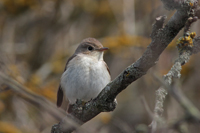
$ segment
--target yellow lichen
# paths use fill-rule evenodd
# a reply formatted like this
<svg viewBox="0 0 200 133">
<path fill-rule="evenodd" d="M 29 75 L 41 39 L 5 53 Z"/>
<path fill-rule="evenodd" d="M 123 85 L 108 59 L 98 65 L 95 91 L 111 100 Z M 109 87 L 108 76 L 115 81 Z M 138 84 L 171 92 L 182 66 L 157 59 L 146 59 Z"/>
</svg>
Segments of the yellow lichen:
<svg viewBox="0 0 200 133">
<path fill-rule="evenodd" d="M 191 34 L 190 32 L 190 37 L 193 39 L 196 35 L 195 31 L 194 33 L 193 31 Z"/>
<path fill-rule="evenodd" d="M 190 2 L 189 5 L 192 7 L 194 4 Z"/>
<path fill-rule="evenodd" d="M 177 41 L 177 46 L 179 50 L 185 47 L 185 46 L 189 46 L 192 47 L 193 45 L 193 40 L 196 35 L 196 33 L 194 32 L 192 32 L 188 35 L 184 35 L 186 36 L 180 37 Z"/>
</svg>

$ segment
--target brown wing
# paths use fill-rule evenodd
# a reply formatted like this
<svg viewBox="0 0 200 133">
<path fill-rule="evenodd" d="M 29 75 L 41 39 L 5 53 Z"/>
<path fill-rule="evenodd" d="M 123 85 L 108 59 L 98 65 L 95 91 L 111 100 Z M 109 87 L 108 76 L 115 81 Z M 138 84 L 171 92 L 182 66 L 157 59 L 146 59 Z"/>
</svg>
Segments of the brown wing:
<svg viewBox="0 0 200 133">
<path fill-rule="evenodd" d="M 109 73 L 111 76 L 109 68 L 105 62 L 104 61 L 105 66 L 106 66 Z"/>
<path fill-rule="evenodd" d="M 66 71 L 69 61 L 71 61 L 75 56 L 76 58 L 76 54 L 75 54 L 71 56 L 68 60 L 65 66 L 64 73 Z"/>
<path fill-rule="evenodd" d="M 62 105 L 63 97 L 63 91 L 61 87 L 61 86 L 60 84 L 58 89 L 57 96 L 57 107 L 60 107 Z"/>
<path fill-rule="evenodd" d="M 61 86 L 60 84 L 57 92 L 57 107 L 60 107 L 62 105 L 63 99 L 63 91 Z M 68 60 L 65 67 L 64 72 L 66 71 L 68 63 L 69 63 L 69 61 L 73 59 L 76 55 L 72 55 Z"/>
</svg>

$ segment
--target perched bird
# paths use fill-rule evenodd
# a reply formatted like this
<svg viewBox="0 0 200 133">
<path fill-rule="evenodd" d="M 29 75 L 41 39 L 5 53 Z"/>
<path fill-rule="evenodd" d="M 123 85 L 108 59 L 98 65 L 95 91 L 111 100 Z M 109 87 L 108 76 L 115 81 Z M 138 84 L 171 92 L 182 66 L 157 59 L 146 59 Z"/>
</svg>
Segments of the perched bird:
<svg viewBox="0 0 200 133">
<path fill-rule="evenodd" d="M 64 72 L 61 77 L 61 80 L 57 94 L 57 106 L 60 107 L 62 103 L 63 99 L 63 96 L 69 100 L 69 105 L 71 105 L 75 103 L 77 99 L 79 99 L 86 102 L 98 96 L 98 95 L 101 91 L 111 80 L 110 73 L 107 65 L 104 61 L 103 59 L 103 55 L 105 50 L 109 49 L 103 46 L 99 41 L 94 38 L 87 38 L 82 41 L 78 47 L 75 52 L 68 60 L 66 64 Z M 69 113 L 69 109 L 68 107 L 68 111 Z"/>
</svg>

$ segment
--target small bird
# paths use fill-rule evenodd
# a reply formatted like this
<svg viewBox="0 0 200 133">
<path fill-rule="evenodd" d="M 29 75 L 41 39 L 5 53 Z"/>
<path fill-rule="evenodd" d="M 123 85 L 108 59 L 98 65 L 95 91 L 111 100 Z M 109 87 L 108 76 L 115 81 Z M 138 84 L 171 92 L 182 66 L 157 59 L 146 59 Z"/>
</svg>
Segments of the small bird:
<svg viewBox="0 0 200 133">
<path fill-rule="evenodd" d="M 103 46 L 99 41 L 94 38 L 86 38 L 80 43 L 75 52 L 68 60 L 65 67 L 64 73 L 62 74 L 60 83 L 57 94 L 57 106 L 60 107 L 62 103 L 63 99 L 63 96 L 69 100 L 68 113 L 69 111 L 69 106 L 75 103 L 77 99 L 79 99 L 85 102 L 86 102 L 98 96 L 98 95 L 101 91 L 111 80 L 110 72 L 108 67 L 106 63 L 105 63 L 103 59 L 103 55 L 105 50 L 109 49 Z"/>
</svg>

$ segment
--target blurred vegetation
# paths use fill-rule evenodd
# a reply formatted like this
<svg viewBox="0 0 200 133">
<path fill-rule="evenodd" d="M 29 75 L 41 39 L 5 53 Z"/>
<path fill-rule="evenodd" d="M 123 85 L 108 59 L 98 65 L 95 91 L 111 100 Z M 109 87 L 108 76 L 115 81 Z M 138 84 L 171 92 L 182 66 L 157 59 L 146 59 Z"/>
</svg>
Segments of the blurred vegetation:
<svg viewBox="0 0 200 133">
<path fill-rule="evenodd" d="M 160 0 L 145 0 L 143 1 L 137 0 L 46 0 L 0 0 L 0 71 L 16 80 L 32 91 L 43 96 L 54 103 L 56 102 L 56 95 L 61 75 L 67 60 L 73 53 L 77 46 L 84 38 L 91 37 L 97 38 L 103 45 L 110 48 L 105 54 L 105 59 L 110 69 L 112 78 L 113 79 L 125 68 L 139 58 L 151 41 L 149 37 L 155 18 L 161 15 L 167 15 L 169 19 L 174 12 L 165 10 Z M 116 109 L 113 113 L 103 113 L 84 125 L 88 130 L 88 132 L 96 132 L 103 133 L 113 132 L 117 133 L 132 132 L 145 124 L 150 124 L 151 118 L 141 102 L 141 96 L 145 96 L 148 104 L 153 111 L 155 100 L 155 91 L 160 85 L 152 77 L 152 73 L 161 76 L 169 70 L 178 54 L 175 44 L 176 40 L 174 40 L 161 56 L 157 65 L 150 70 L 149 73 L 134 83 L 117 97 L 118 101 L 118 105 Z M 0 132 L 5 133 L 37 133 L 41 132 L 45 133 L 49 133 L 52 125 L 59 122 L 54 117 L 48 114 L 43 110 L 34 106 L 15 93 L 11 90 L 4 90 L 3 82 L 0 81 L 1 86 L 0 97 Z M 200 63 L 198 59 L 199 54 L 193 56 L 188 64 L 183 66 L 182 77 L 179 81 L 183 90 L 195 105 L 200 108 L 199 102 L 200 100 L 199 85 Z M 183 110 L 169 97 L 166 102 L 165 111 L 165 117 L 170 120 L 180 117 Z M 199 21 L 193 25 L 192 30 L 196 32 L 198 37 L 200 34 Z M 189 131 L 196 132 L 200 129 L 200 125 L 188 125 Z"/>
</svg>

